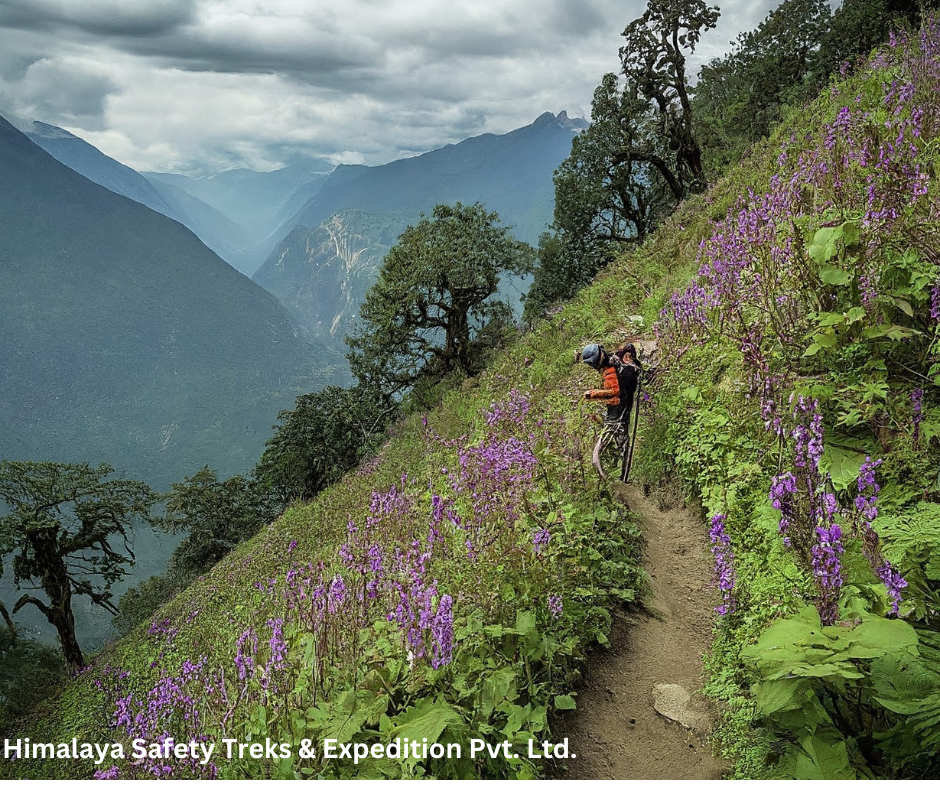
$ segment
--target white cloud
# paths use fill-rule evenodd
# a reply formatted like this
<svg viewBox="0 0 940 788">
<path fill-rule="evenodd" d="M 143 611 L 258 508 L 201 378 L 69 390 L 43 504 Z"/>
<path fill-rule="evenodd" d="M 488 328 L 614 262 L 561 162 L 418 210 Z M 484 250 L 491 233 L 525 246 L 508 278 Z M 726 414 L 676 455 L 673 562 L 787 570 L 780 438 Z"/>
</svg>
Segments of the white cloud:
<svg viewBox="0 0 940 788">
<path fill-rule="evenodd" d="M 489 131 L 502 133 L 530 122 L 546 110 L 584 116 L 603 73 L 617 70 L 622 28 L 646 6 L 641 0 L 494 0 L 457 4 L 449 0 L 336 0 L 330 5 L 302 0 L 0 0 L 0 107 L 63 126 L 137 169 L 186 171 L 237 166 L 274 167 L 295 150 L 331 157 L 333 161 L 379 163 Z M 698 64 L 728 49 L 729 39 L 763 19 L 770 2 L 725 2 L 719 30 L 706 34 L 694 59 Z"/>
</svg>

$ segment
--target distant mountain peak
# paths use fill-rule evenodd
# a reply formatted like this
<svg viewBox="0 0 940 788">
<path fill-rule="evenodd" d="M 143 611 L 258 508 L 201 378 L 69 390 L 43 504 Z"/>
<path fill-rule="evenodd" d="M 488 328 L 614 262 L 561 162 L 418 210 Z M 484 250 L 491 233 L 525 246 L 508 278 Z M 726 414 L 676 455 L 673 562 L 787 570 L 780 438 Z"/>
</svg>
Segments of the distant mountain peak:
<svg viewBox="0 0 940 788">
<path fill-rule="evenodd" d="M 36 120 L 24 118 L 13 115 L 7 115 L 6 117 L 10 124 L 23 133 L 46 139 L 64 139 L 75 138 L 75 136 L 64 129 Z"/>
<path fill-rule="evenodd" d="M 589 125 L 587 121 L 582 118 L 570 118 L 564 109 L 556 115 L 550 112 L 546 112 L 539 116 L 531 125 L 536 127 L 557 126 L 573 131 L 580 131 L 586 129 Z"/>
</svg>

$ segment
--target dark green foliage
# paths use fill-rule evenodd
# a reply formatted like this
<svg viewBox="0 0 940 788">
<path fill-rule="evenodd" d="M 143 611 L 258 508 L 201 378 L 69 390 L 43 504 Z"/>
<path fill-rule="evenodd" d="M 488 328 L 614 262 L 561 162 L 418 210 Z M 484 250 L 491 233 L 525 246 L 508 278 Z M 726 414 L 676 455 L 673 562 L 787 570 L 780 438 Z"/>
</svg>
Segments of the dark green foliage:
<svg viewBox="0 0 940 788">
<path fill-rule="evenodd" d="M 17 719 L 34 710 L 36 706 L 59 688 L 67 678 L 66 665 L 60 654 L 54 649 L 32 640 L 14 637 L 7 629 L 0 627 L 0 734 L 14 734 L 13 726 Z"/>
<path fill-rule="evenodd" d="M 544 233 L 539 240 L 537 252 L 536 274 L 533 283 L 525 297 L 525 306 L 523 314 L 524 321 L 530 324 L 548 307 L 560 299 L 579 281 L 589 281 L 595 271 L 577 271 L 575 263 L 567 260 L 563 243 L 557 233 Z"/>
<path fill-rule="evenodd" d="M 257 480 L 241 475 L 220 481 L 215 471 L 205 467 L 194 475 L 174 484 L 166 500 L 166 515 L 160 526 L 174 533 L 183 532 L 187 534 L 174 551 L 170 563 L 170 571 L 183 577 L 192 577 L 208 570 L 236 545 L 254 535 L 264 525 L 274 519 L 282 508 Z"/>
<path fill-rule="evenodd" d="M 621 49 L 623 83 L 613 72 L 605 75 L 592 100 L 592 125 L 573 140 L 571 153 L 555 172 L 555 207 L 553 228 L 557 231 L 557 243 L 546 251 L 525 304 L 530 319 L 557 301 L 570 298 L 618 253 L 626 243 L 641 243 L 687 194 L 702 191 L 707 183 L 694 122 L 683 52 L 693 52 L 702 32 L 714 27 L 719 13 L 700 0 L 651 0 L 645 14 L 624 29 L 625 44 Z"/>
<path fill-rule="evenodd" d="M 158 498 L 147 485 L 133 480 L 104 478 L 114 473 L 109 465 L 98 466 L 2 461 L 0 465 L 0 497 L 10 513 L 0 519 L 0 572 L 5 556 L 12 554 L 13 579 L 17 588 L 39 589 L 46 595 L 45 601 L 25 593 L 12 607 L 13 614 L 28 604 L 35 606 L 57 630 L 65 659 L 72 669 L 82 668 L 84 661 L 76 636 L 72 605 L 72 596 L 88 596 L 93 603 L 115 613 L 110 591 L 114 582 L 128 574 L 127 567 L 135 560 L 127 542 L 131 525 L 139 521 L 152 523 L 151 509 Z M 120 547 L 111 544 L 116 537 L 124 542 Z"/>
<path fill-rule="evenodd" d="M 723 58 L 714 60 L 701 70 L 693 102 L 709 164 L 716 169 L 738 160 L 748 145 L 766 135 L 781 118 L 784 106 L 812 98 L 818 88 L 818 80 L 813 75 L 820 44 L 830 27 L 830 9 L 825 0 L 787 0 L 769 14 L 757 29 L 739 35 L 732 52 Z"/>
<path fill-rule="evenodd" d="M 350 364 L 363 389 L 391 397 L 409 390 L 423 379 L 437 379 L 455 373 L 470 375 L 480 371 L 485 360 L 487 327 L 494 321 L 504 325 L 511 314 L 508 306 L 495 298 L 501 275 L 508 273 L 521 274 L 529 270 L 535 253 L 529 245 L 515 240 L 508 229 L 500 225 L 498 214 L 487 212 L 482 205 L 464 206 L 458 202 L 455 206 L 437 205 L 430 218 L 423 218 L 417 225 L 407 228 L 385 259 L 376 284 L 370 289 L 360 311 L 361 325 L 348 339 Z"/>
<path fill-rule="evenodd" d="M 359 386 L 349 389 L 330 386 L 321 391 L 298 397 L 294 410 L 280 412 L 275 434 L 268 442 L 255 472 L 260 482 L 283 508 L 294 500 L 308 500 L 353 468 L 379 443 L 386 426 L 396 413 L 396 405 L 385 399 L 377 389 L 370 390 Z"/>
</svg>

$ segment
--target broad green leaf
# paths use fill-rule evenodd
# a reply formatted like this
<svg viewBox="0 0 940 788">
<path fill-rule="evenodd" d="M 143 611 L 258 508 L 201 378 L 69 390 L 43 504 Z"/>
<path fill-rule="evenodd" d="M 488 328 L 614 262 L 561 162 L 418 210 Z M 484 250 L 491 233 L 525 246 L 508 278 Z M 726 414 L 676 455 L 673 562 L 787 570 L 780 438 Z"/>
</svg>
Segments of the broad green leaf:
<svg viewBox="0 0 940 788">
<path fill-rule="evenodd" d="M 463 725 L 463 719 L 450 705 L 443 701 L 426 699 L 415 706 L 410 707 L 406 711 L 392 719 L 393 724 L 388 733 L 389 740 L 406 737 L 413 741 L 420 741 L 426 737 L 430 743 L 437 741 L 445 729 L 451 727 L 459 727 Z"/>
<path fill-rule="evenodd" d="M 858 224 L 854 221 L 845 221 L 842 226 L 843 233 L 842 237 L 843 243 L 846 248 L 850 248 L 856 245 L 860 242 L 860 232 Z"/>
<path fill-rule="evenodd" d="M 823 266 L 820 270 L 819 274 L 822 281 L 827 284 L 839 286 L 845 285 L 851 282 L 853 278 L 851 273 L 836 267 Z"/>
<path fill-rule="evenodd" d="M 844 314 L 831 312 L 824 312 L 819 314 L 817 322 L 820 327 L 827 327 L 844 323 L 846 318 Z"/>
<path fill-rule="evenodd" d="M 821 472 L 830 474 L 833 484 L 837 490 L 844 490 L 856 482 L 861 467 L 865 460 L 866 454 L 862 452 L 827 444 L 824 449 L 819 468 Z"/>
<path fill-rule="evenodd" d="M 805 701 L 805 694 L 809 687 L 809 682 L 804 679 L 794 678 L 760 682 L 754 693 L 754 699 L 761 714 L 767 716 L 779 712 L 797 709 L 802 707 Z"/>
<path fill-rule="evenodd" d="M 515 627 L 517 634 L 524 636 L 534 631 L 536 627 L 536 616 L 530 611 L 517 611 Z"/>
<path fill-rule="evenodd" d="M 802 355 L 805 357 L 814 355 L 818 353 L 821 348 L 821 346 L 815 342 L 809 345 Z"/>
<path fill-rule="evenodd" d="M 847 322 L 852 323 L 856 322 L 864 318 L 867 314 L 866 310 L 863 307 L 857 306 L 851 308 L 846 314 Z"/>
<path fill-rule="evenodd" d="M 821 265 L 836 254 L 836 242 L 843 234 L 843 226 L 837 226 L 835 227 L 824 227 L 819 229 L 815 234 L 812 242 L 807 250 L 808 255 L 817 263 Z"/>
<path fill-rule="evenodd" d="M 558 695 L 554 697 L 554 703 L 556 709 L 563 710 L 573 710 L 577 708 L 576 703 L 570 694 L 566 695 Z"/>
</svg>

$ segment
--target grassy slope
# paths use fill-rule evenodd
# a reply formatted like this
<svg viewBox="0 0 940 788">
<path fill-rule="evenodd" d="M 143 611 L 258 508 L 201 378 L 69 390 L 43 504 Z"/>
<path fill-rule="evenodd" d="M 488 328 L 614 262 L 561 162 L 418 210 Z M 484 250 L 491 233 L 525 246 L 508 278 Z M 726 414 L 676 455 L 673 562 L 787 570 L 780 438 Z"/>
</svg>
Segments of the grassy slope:
<svg viewBox="0 0 940 788">
<path fill-rule="evenodd" d="M 807 129 L 810 136 L 837 113 L 843 99 L 827 95 L 760 147 L 705 196 L 689 200 L 643 248 L 620 261 L 556 315 L 514 344 L 479 380 L 452 394 L 425 427 L 417 417 L 401 424 L 371 471 L 348 476 L 309 506 L 294 509 L 215 568 L 160 614 L 179 633 L 171 637 L 139 631 L 101 654 L 93 671 L 71 684 L 53 706 L 29 725 L 33 740 L 55 741 L 75 735 L 93 742 L 105 737 L 111 707 L 93 684 L 108 664 L 129 672 L 128 686 L 146 689 L 189 657 L 209 656 L 210 663 L 232 672 L 236 638 L 253 619 L 260 634 L 269 615 L 284 614 L 278 596 L 256 590 L 254 584 L 281 577 L 296 559 L 339 566 L 335 551 L 347 538 L 347 520 L 364 523 L 373 491 L 385 491 L 407 474 L 418 501 L 404 518 L 380 523 L 383 540 L 406 546 L 428 520 L 430 492 L 451 493 L 456 508 L 469 517 L 468 489 L 449 491 L 440 467 L 456 468 L 456 450 L 510 434 L 485 423 L 487 409 L 517 389 L 532 403 L 525 437 L 540 460 L 534 481 L 494 492 L 497 501 L 525 498 L 530 512 L 515 523 L 487 521 L 478 534 L 500 533 L 488 562 L 473 563 L 459 552 L 464 533 L 446 534 L 447 552 L 432 559 L 440 580 L 437 602 L 445 591 L 455 597 L 455 662 L 439 671 L 402 668 L 402 645 L 392 626 L 362 618 L 362 637 L 335 643 L 334 660 L 337 677 L 310 710 L 312 688 L 294 677 L 294 704 L 308 711 L 291 719 L 269 695 L 267 720 L 246 702 L 224 723 L 226 731 L 238 736 L 335 732 L 336 703 L 351 716 L 368 707 L 345 734 L 375 742 L 409 724 L 409 708 L 425 714 L 433 703 L 447 704 L 433 733 L 457 741 L 470 730 L 514 737 L 545 737 L 544 708 L 563 707 L 587 647 L 604 639 L 604 606 L 643 587 L 635 565 L 636 532 L 610 514 L 609 500 L 588 474 L 581 480 L 592 428 L 577 393 L 592 382 L 592 371 L 572 364 L 572 351 L 592 339 L 613 343 L 626 337 L 638 313 L 650 326 L 672 292 L 682 290 L 696 269 L 699 244 L 749 189 L 764 190 L 776 170 L 780 144 Z M 659 415 L 646 430 L 640 470 L 649 482 L 683 483 L 690 494 L 702 496 L 710 513 L 726 507 L 733 525 L 740 598 L 737 616 L 720 627 L 711 667 L 711 692 L 726 702 L 728 713 L 721 737 L 740 777 L 776 774 L 769 739 L 754 732 L 755 707 L 746 695 L 751 676 L 741 667 L 740 650 L 778 616 L 796 609 L 799 598 L 813 598 L 807 577 L 781 547 L 765 503 L 770 476 L 758 410 L 743 396 L 740 352 L 730 343 L 718 340 L 708 351 L 692 350 L 676 362 L 667 357 L 654 396 Z M 311 648 L 310 631 L 292 630 L 290 660 L 302 665 Z M 531 532 L 547 525 L 553 536 L 548 556 L 532 556 Z M 545 614 L 545 596 L 562 593 L 566 610 L 558 621 Z M 5 771 L 16 776 L 50 772 L 39 762 Z M 366 669 L 383 664 L 385 691 L 372 691 L 377 674 Z M 412 762 L 396 774 L 421 775 L 423 766 Z M 246 698 L 263 698 L 257 685 L 245 686 Z M 510 764 L 505 769 L 531 773 L 529 764 Z M 527 623 L 516 612 L 531 613 L 537 635 Z"/>
</svg>

